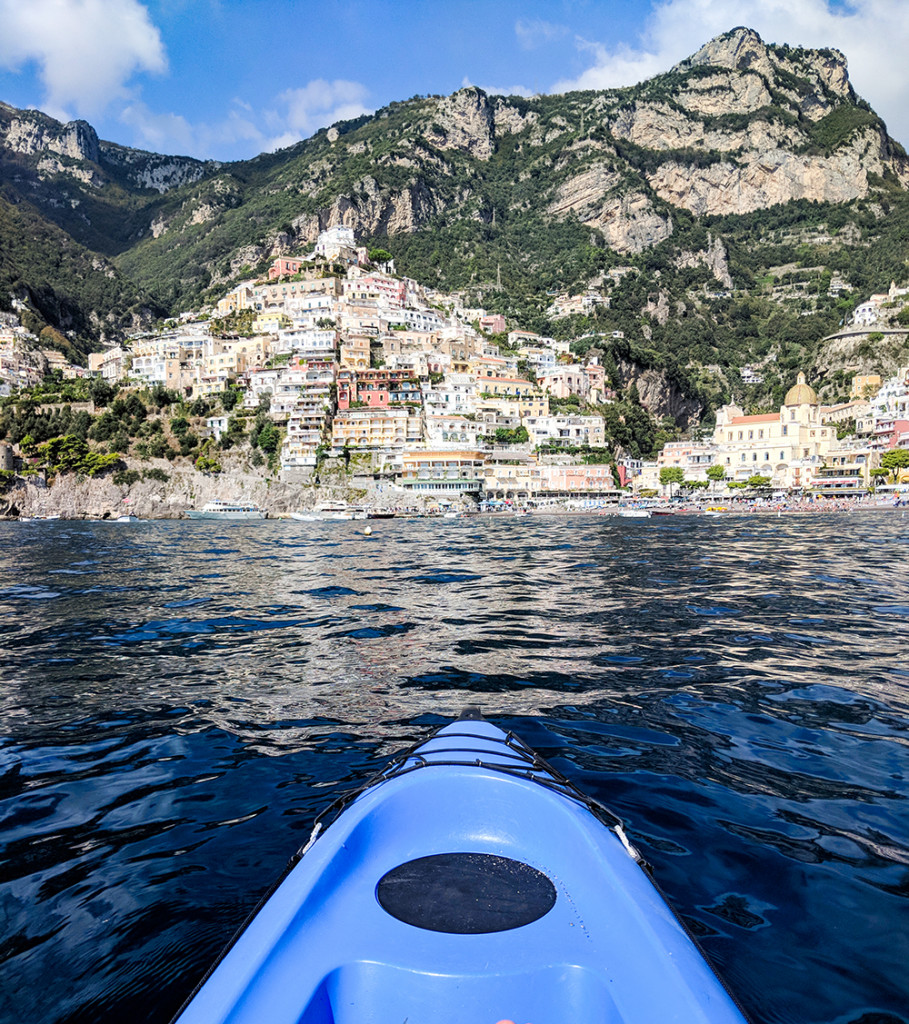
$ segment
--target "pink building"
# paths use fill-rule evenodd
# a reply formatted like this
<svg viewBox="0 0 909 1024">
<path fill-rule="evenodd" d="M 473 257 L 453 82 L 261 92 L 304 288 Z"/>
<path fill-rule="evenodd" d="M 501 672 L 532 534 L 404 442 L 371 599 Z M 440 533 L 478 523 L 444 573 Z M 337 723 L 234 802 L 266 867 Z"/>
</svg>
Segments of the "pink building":
<svg viewBox="0 0 909 1024">
<path fill-rule="evenodd" d="M 299 259 L 293 259 L 281 257 L 276 259 L 269 269 L 268 274 L 270 280 L 276 280 L 286 276 L 291 276 L 301 272 L 304 262 Z"/>
<path fill-rule="evenodd" d="M 487 333 L 503 333 L 506 329 L 506 323 L 505 318 L 502 314 L 486 315 L 479 319 L 479 326 L 481 330 Z"/>
<path fill-rule="evenodd" d="M 906 446 L 906 440 L 909 435 L 909 420 L 889 417 L 878 421 L 874 429 L 874 447 L 881 449 L 892 449 Z"/>
<path fill-rule="evenodd" d="M 370 408 L 386 408 L 391 405 L 401 403 L 422 404 L 422 396 L 419 382 L 408 369 L 381 369 L 341 370 L 337 379 L 337 401 L 339 410 L 349 409 L 352 403 L 357 402 Z"/>
<path fill-rule="evenodd" d="M 361 300 L 380 299 L 385 305 L 396 308 L 401 308 L 405 305 L 406 297 L 406 286 L 404 281 L 378 275 L 367 275 L 345 282 L 344 287 L 345 296 L 352 300 Z"/>
<path fill-rule="evenodd" d="M 540 385 L 555 397 L 563 399 L 573 395 L 586 397 L 589 388 L 588 377 L 584 368 L 578 365 L 560 366 L 539 375 L 537 379 Z"/>
<path fill-rule="evenodd" d="M 583 496 L 593 496 L 617 490 L 610 464 L 595 464 L 593 465 L 549 465 L 540 467 L 541 491 L 556 495 Z"/>
</svg>

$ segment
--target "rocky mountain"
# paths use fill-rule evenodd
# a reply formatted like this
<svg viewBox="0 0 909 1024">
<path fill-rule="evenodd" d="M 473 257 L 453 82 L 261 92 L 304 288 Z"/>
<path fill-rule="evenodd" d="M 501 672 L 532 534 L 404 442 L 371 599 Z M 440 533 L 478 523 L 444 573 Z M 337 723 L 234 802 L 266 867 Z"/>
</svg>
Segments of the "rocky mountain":
<svg viewBox="0 0 909 1024">
<path fill-rule="evenodd" d="M 222 165 L 144 153 L 101 141 L 84 121 L 62 125 L 39 113 L 0 106 L 0 225 L 6 205 L 54 227 L 101 262 L 86 276 L 117 274 L 124 296 L 118 322 L 142 309 L 171 311 L 211 298 L 237 278 L 262 269 L 277 254 L 302 249 L 327 225 L 349 224 L 361 239 L 393 248 L 400 271 L 445 289 L 456 288 L 541 330 L 563 329 L 545 319 L 546 291 L 597 286 L 611 291 L 611 311 L 590 323 L 568 322 L 567 330 L 621 328 L 628 344 L 613 357 L 674 374 L 683 389 L 698 390 L 701 366 L 729 367 L 779 354 L 785 367 L 838 325 L 844 296 L 886 286 L 903 263 L 897 255 L 907 236 L 909 159 L 877 115 L 852 90 L 843 53 L 766 44 L 749 28 L 737 28 L 709 42 L 685 62 L 633 88 L 528 98 L 493 96 L 469 87 L 449 96 L 418 96 L 322 131 L 291 148 L 243 162 Z M 23 254 L 4 255 L 0 287 L 18 272 Z M 611 280 L 609 270 L 630 265 L 635 273 Z M 102 323 L 102 310 L 92 309 L 84 323 Z M 849 287 L 829 290 L 834 273 Z"/>
</svg>

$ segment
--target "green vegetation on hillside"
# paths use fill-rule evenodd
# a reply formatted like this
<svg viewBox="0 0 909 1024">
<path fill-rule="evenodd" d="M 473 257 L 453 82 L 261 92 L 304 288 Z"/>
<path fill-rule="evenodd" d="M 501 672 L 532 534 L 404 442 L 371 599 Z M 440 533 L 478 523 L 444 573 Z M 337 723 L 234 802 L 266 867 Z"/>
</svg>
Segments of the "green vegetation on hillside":
<svg viewBox="0 0 909 1024">
<path fill-rule="evenodd" d="M 467 303 L 505 314 L 510 324 L 568 341 L 576 354 L 599 352 L 618 392 L 641 370 L 659 374 L 672 391 L 675 408 L 706 414 L 731 397 L 755 412 L 777 404 L 795 373 L 815 362 L 822 338 L 836 330 L 861 298 L 905 274 L 909 200 L 899 178 L 909 169 L 901 146 L 887 138 L 878 115 L 849 92 L 836 92 L 817 71 L 818 52 L 769 45 L 764 70 L 739 69 L 760 78 L 764 106 L 743 112 L 735 101 L 709 108 L 686 100 L 686 93 L 728 89 L 729 67 L 685 64 L 632 88 L 531 97 L 489 97 L 472 87 L 451 98 L 416 96 L 323 131 L 287 149 L 224 166 L 194 164 L 186 173 L 199 179 L 161 194 L 131 183 L 123 156 L 99 155 L 97 164 L 61 156 L 55 169 L 39 168 L 40 155 L 0 151 L 0 309 L 13 293 L 25 302 L 24 324 L 72 357 L 144 316 L 170 315 L 215 299 L 232 283 L 264 271 L 274 254 L 305 249 L 337 209 L 360 227 L 361 242 L 394 258 L 398 272 L 442 291 L 462 291 Z M 837 205 L 800 201 L 736 216 L 696 216 L 656 195 L 649 178 L 667 162 L 705 173 L 746 159 L 732 138 L 754 127 L 805 159 L 823 159 L 852 144 L 858 133 L 880 134 L 884 171 L 869 175 L 869 197 Z M 682 132 L 661 148 L 646 148 L 629 124 L 643 107 L 691 124 L 691 144 Z M 651 238 L 633 239 L 621 253 L 606 245 L 620 204 L 631 197 L 657 226 Z M 547 312 L 554 294 L 581 292 L 593 286 L 609 301 L 590 315 L 552 319 Z M 642 453 L 650 451 L 660 425 L 643 423 L 632 400 L 611 428 Z M 175 451 L 196 452 L 193 430 L 168 434 Z M 250 330 L 251 313 L 215 324 L 224 332 Z M 751 363 L 761 367 L 763 384 L 742 385 L 740 370 Z M 53 120 L 34 111 L 24 115 L 52 132 Z M 129 154 L 129 160 L 155 160 L 151 154 Z M 624 277 L 608 275 L 618 267 L 632 268 Z"/>
</svg>

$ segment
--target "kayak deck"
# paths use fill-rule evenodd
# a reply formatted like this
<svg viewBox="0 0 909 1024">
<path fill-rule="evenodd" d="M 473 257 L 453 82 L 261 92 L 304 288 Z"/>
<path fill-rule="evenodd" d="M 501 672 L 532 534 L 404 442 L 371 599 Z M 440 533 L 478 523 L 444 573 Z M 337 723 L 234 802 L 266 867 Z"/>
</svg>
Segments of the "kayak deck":
<svg viewBox="0 0 909 1024">
<path fill-rule="evenodd" d="M 700 1022 L 742 1024 L 742 1015 L 624 843 L 542 767 L 486 721 L 460 721 L 445 728 L 353 801 L 315 842 L 272 895 L 180 1016 L 180 1024 L 404 1024 L 493 1024 L 504 1019 L 524 1024 Z"/>
</svg>

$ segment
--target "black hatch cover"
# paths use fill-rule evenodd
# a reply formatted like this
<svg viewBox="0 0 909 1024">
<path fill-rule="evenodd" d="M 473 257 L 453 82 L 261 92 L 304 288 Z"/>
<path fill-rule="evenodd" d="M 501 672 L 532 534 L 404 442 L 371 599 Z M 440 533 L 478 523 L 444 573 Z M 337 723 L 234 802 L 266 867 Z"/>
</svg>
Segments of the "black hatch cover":
<svg viewBox="0 0 909 1024">
<path fill-rule="evenodd" d="M 538 920 L 550 911 L 556 902 L 557 894 L 553 884 L 545 874 L 525 863 L 504 857 L 479 853 L 445 853 L 414 859 L 388 871 L 377 884 L 376 897 L 385 911 L 400 921 L 422 929 L 455 934 L 480 934 L 514 929 Z"/>
</svg>

